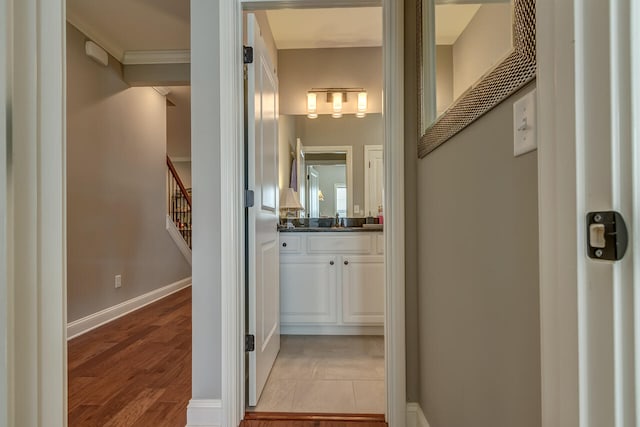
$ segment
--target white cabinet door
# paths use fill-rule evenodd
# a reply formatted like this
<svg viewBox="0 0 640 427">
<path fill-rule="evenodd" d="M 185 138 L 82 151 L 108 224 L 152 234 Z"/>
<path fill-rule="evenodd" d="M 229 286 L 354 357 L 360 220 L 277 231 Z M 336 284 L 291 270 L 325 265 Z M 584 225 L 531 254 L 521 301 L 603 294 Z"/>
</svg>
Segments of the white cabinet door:
<svg viewBox="0 0 640 427">
<path fill-rule="evenodd" d="M 332 256 L 283 256 L 280 260 L 280 293 L 281 323 L 337 323 L 337 282 L 338 260 Z"/>
<path fill-rule="evenodd" d="M 343 313 L 343 322 L 351 324 L 384 324 L 384 256 L 347 256 L 342 258 L 342 287 L 343 301 L 342 305 Z"/>
</svg>

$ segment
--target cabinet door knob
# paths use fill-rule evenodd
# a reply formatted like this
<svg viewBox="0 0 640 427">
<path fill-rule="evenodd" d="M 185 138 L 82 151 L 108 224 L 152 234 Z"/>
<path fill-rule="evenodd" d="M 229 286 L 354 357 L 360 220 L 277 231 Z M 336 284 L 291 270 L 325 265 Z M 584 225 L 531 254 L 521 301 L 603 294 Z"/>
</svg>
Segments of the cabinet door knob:
<svg viewBox="0 0 640 427">
<path fill-rule="evenodd" d="M 334 261 L 332 259 L 330 262 L 330 265 L 334 265 Z"/>
<path fill-rule="evenodd" d="M 282 244 L 283 247 L 287 247 L 287 243 L 285 242 L 283 243 Z"/>
<path fill-rule="evenodd" d="M 349 263 L 348 259 L 347 261 L 346 259 L 344 262 L 344 265 L 348 265 Z"/>
</svg>

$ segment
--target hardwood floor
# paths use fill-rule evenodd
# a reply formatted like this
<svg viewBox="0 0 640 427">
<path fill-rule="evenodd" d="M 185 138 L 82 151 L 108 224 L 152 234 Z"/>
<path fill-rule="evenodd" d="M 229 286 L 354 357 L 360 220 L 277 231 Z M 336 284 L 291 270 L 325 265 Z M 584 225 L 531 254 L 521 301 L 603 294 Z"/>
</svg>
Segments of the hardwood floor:
<svg viewBox="0 0 640 427">
<path fill-rule="evenodd" d="M 245 420 L 241 422 L 240 427 L 388 427 L 384 419 L 384 415 L 374 414 L 334 414 L 314 413 L 270 412 L 247 412 L 245 415 Z"/>
<path fill-rule="evenodd" d="M 186 407 L 191 396 L 191 288 L 190 287 L 70 341 L 68 347 L 68 382 L 69 386 L 68 411 L 70 427 L 100 427 L 104 426 L 133 427 L 184 427 L 186 423 Z"/>
<path fill-rule="evenodd" d="M 68 345 L 68 382 L 69 386 L 68 407 L 68 427 L 184 427 L 186 423 L 186 408 L 191 395 L 191 287 L 70 341 Z M 383 415 L 264 413 L 248 413 L 240 427 L 387 427 Z"/>
</svg>

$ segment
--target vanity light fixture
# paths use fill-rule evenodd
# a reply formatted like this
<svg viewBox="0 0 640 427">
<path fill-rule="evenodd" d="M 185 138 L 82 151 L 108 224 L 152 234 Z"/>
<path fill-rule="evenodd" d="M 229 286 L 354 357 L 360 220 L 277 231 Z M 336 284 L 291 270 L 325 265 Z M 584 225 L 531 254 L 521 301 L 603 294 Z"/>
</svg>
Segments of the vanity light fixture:
<svg viewBox="0 0 640 427">
<path fill-rule="evenodd" d="M 367 104 L 367 93 L 365 92 L 360 92 L 358 93 L 357 102 L 357 110 L 356 117 L 359 118 L 363 118 L 366 116 Z"/>
<path fill-rule="evenodd" d="M 333 113 L 330 115 L 334 118 L 341 118 L 342 116 L 342 108 L 343 94 L 340 92 L 333 92 L 332 95 L 332 104 L 333 108 L 332 109 Z"/>
<path fill-rule="evenodd" d="M 351 93 L 357 94 L 357 102 L 355 107 L 347 108 L 348 113 L 355 113 L 357 118 L 361 118 L 366 116 L 367 104 L 367 92 L 362 88 L 312 88 L 307 94 L 307 118 L 314 119 L 318 117 L 318 94 L 326 94 L 326 102 L 331 104 L 331 116 L 334 118 L 341 118 L 344 113 L 344 104 L 348 102 L 348 94 Z"/>
<path fill-rule="evenodd" d="M 307 95 L 307 117 L 311 119 L 314 119 L 318 117 L 317 110 L 317 93 L 313 92 L 308 92 Z"/>
</svg>

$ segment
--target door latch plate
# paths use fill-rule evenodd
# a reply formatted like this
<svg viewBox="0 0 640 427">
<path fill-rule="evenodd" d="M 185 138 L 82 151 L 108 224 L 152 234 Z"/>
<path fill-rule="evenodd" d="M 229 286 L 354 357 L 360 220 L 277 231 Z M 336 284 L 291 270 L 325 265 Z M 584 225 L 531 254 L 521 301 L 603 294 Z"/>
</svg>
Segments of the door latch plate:
<svg viewBox="0 0 640 427">
<path fill-rule="evenodd" d="M 616 261 L 622 259 L 625 255 L 628 244 L 628 234 L 625 222 L 621 214 L 614 211 L 603 211 L 599 212 L 591 212 L 587 214 L 587 253 L 590 258 L 600 260 Z"/>
</svg>

